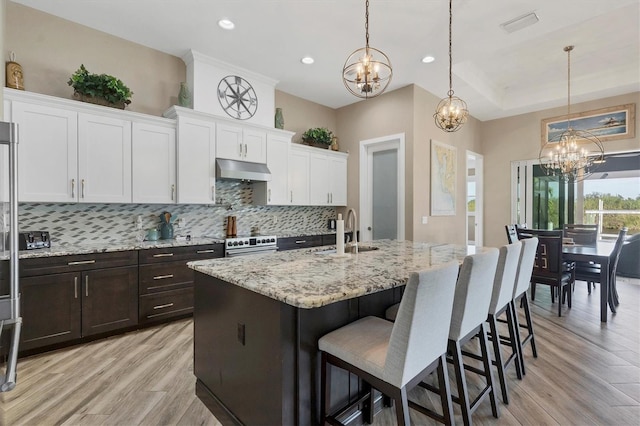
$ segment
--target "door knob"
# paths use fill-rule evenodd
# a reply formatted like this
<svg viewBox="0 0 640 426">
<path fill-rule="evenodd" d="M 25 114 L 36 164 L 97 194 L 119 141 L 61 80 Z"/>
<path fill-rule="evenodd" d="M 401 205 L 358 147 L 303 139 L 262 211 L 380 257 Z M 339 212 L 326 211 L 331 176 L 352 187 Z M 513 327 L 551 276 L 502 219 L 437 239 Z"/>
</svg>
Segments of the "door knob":
<svg viewBox="0 0 640 426">
<path fill-rule="evenodd" d="M 372 229 L 371 226 L 367 227 L 368 232 L 369 231 L 373 230 Z"/>
</svg>

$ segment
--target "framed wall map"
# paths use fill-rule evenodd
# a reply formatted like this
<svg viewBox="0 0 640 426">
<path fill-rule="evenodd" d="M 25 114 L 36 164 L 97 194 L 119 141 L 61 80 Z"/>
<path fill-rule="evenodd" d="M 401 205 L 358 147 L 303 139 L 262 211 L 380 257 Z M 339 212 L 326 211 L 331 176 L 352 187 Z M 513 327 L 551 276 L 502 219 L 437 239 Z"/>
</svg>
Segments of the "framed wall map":
<svg viewBox="0 0 640 426">
<path fill-rule="evenodd" d="M 431 139 L 431 216 L 446 216 L 455 215 L 456 211 L 456 193 L 457 171 L 457 148 L 452 146 Z"/>
</svg>

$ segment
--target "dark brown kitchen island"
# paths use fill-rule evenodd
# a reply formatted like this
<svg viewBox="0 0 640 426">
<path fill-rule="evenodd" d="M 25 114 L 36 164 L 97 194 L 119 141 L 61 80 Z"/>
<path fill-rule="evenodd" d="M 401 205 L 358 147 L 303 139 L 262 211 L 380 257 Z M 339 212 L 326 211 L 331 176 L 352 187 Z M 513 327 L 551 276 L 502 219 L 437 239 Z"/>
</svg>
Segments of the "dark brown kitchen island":
<svg viewBox="0 0 640 426">
<path fill-rule="evenodd" d="M 403 287 L 411 272 L 452 261 L 460 261 L 468 254 L 475 251 L 473 247 L 385 240 L 371 243 L 381 249 L 353 255 L 316 254 L 320 249 L 301 250 L 272 254 L 192 262 L 188 265 L 196 270 L 194 320 L 194 373 L 197 377 L 196 394 L 223 424 L 302 425 L 319 424 L 319 361 L 317 342 L 320 337 L 330 331 L 368 315 L 383 316 L 386 308 L 400 300 Z M 334 368 L 332 375 L 332 402 L 338 407 L 359 394 L 359 381 Z"/>
</svg>

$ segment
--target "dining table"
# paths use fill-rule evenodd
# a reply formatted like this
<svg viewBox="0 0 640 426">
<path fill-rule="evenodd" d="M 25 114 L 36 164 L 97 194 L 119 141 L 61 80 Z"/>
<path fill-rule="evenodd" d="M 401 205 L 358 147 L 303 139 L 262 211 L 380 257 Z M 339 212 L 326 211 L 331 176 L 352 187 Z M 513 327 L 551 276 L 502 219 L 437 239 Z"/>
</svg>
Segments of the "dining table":
<svg viewBox="0 0 640 426">
<path fill-rule="evenodd" d="M 615 241 L 599 241 L 594 245 L 563 244 L 563 260 L 567 261 L 584 262 L 591 262 L 600 265 L 600 318 L 601 322 L 607 322 L 608 314 L 608 305 L 614 314 L 616 309 L 610 294 L 610 256 L 615 246 Z"/>
</svg>

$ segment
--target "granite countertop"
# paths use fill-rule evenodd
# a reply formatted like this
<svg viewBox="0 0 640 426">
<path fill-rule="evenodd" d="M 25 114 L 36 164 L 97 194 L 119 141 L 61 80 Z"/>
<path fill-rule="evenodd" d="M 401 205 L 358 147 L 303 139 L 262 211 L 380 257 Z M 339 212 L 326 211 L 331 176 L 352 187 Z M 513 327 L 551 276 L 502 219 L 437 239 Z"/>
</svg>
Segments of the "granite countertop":
<svg viewBox="0 0 640 426">
<path fill-rule="evenodd" d="M 385 240 L 377 240 L 360 245 L 379 247 L 379 250 L 341 255 L 320 253 L 332 247 L 328 246 L 232 258 L 214 259 L 190 262 L 188 264 L 192 269 L 299 308 L 314 308 L 399 286 L 405 285 L 411 272 L 427 269 L 432 266 L 454 261 L 462 262 L 466 255 L 493 249 L 451 244 L 417 243 L 409 241 Z"/>
<path fill-rule="evenodd" d="M 22 259 L 46 257 L 110 252 L 158 248 L 177 247 L 208 244 L 223 243 L 224 239 L 210 238 L 192 238 L 191 240 L 179 239 L 136 242 L 138 241 L 125 241 L 117 243 L 86 243 L 70 244 L 66 243 L 60 244 L 52 243 L 52 248 L 47 248 L 31 250 L 23 250 L 19 252 L 19 258 Z M 3 260 L 9 258 L 9 253 L 5 252 L 0 257 Z"/>
</svg>

